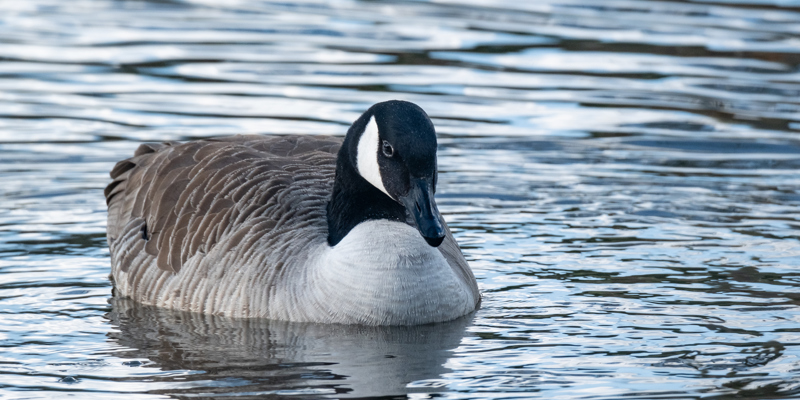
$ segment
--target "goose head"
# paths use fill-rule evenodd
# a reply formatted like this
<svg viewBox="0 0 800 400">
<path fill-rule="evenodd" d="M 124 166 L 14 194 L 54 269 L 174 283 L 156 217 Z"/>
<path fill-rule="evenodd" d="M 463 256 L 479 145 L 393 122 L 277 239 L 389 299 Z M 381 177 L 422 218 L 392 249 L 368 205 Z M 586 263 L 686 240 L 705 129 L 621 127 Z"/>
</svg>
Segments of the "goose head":
<svg viewBox="0 0 800 400">
<path fill-rule="evenodd" d="M 446 236 L 445 223 L 434 200 L 437 180 L 437 143 L 435 129 L 427 114 L 418 106 L 410 102 L 393 100 L 373 105 L 354 122 L 349 130 L 338 156 L 334 193 L 328 208 L 329 231 L 329 243 L 334 245 L 355 225 L 369 219 L 387 219 L 405 222 L 415 227 L 430 246 L 438 247 Z M 344 224 L 331 224 L 331 218 L 343 220 Z"/>
</svg>

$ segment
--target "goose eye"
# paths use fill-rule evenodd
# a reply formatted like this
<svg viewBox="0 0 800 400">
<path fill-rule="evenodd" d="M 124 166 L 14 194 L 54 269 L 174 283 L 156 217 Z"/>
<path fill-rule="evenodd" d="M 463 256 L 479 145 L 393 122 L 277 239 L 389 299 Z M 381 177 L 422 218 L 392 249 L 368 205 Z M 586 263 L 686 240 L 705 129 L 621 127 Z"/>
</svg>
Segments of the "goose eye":
<svg viewBox="0 0 800 400">
<path fill-rule="evenodd" d="M 384 140 L 382 146 L 382 151 L 385 156 L 389 158 L 393 156 L 394 152 L 394 150 L 392 146 L 389 142 Z"/>
</svg>

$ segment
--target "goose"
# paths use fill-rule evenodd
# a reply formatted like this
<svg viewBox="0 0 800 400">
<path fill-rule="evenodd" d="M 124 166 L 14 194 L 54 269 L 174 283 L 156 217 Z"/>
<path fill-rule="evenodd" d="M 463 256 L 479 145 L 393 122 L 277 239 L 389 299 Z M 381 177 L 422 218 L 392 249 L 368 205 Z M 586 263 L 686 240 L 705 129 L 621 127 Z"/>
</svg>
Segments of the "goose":
<svg viewBox="0 0 800 400">
<path fill-rule="evenodd" d="M 393 100 L 374 104 L 351 125 L 343 139 L 326 136 L 267 136 L 245 135 L 185 142 L 142 143 L 132 157 L 118 162 L 109 174 L 113 180 L 104 191 L 108 208 L 107 233 L 115 295 L 148 305 L 178 310 L 240 318 L 261 318 L 298 322 L 370 325 L 418 325 L 456 319 L 478 309 L 481 299 L 475 277 L 433 199 L 437 182 L 437 140 L 433 124 L 421 107 L 406 101 Z"/>
</svg>

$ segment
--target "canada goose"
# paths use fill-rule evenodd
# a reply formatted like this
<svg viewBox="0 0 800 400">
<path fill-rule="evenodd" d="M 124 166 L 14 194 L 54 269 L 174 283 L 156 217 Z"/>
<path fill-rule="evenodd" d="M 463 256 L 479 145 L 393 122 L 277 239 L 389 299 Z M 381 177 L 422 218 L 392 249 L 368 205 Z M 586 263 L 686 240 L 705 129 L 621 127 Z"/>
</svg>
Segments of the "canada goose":
<svg viewBox="0 0 800 400">
<path fill-rule="evenodd" d="M 344 139 L 314 136 L 238 136 L 182 143 L 142 144 L 131 158 L 118 162 L 111 172 L 112 182 L 105 190 L 108 212 L 107 236 L 111 254 L 112 275 L 117 293 L 142 303 L 174 309 L 237 317 L 260 317 L 288 321 L 380 325 L 411 325 L 451 320 L 475 310 L 481 301 L 475 278 L 435 204 L 434 195 L 437 180 L 436 137 L 432 122 L 420 107 L 405 101 L 389 101 L 373 105 L 353 123 Z"/>
</svg>

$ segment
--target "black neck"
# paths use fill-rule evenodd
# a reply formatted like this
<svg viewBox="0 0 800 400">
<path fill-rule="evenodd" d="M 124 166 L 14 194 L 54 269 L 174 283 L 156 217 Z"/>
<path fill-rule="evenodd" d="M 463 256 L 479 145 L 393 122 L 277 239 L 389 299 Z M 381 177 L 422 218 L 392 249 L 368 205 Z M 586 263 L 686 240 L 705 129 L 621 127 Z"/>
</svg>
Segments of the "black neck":
<svg viewBox="0 0 800 400">
<path fill-rule="evenodd" d="M 405 208 L 368 182 L 360 175 L 353 165 L 355 152 L 353 140 L 347 137 L 338 155 L 334 185 L 331 199 L 327 207 L 328 233 L 328 244 L 335 247 L 355 226 L 364 221 L 382 219 L 398 221 L 406 221 Z"/>
</svg>

